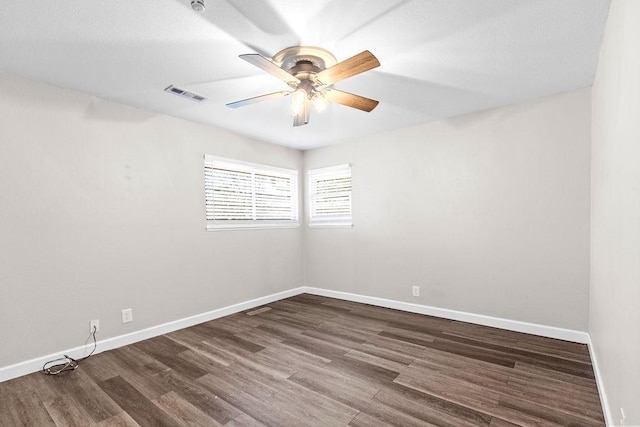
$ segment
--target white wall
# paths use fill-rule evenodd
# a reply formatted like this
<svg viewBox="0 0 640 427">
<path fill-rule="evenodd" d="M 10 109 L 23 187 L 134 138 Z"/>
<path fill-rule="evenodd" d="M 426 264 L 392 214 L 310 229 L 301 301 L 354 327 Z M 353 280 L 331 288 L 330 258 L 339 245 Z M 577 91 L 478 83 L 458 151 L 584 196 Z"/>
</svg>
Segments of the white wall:
<svg viewBox="0 0 640 427">
<path fill-rule="evenodd" d="M 590 142 L 590 92 L 588 88 L 526 103 L 387 133 L 305 152 L 305 169 L 348 163 L 352 165 L 354 227 L 350 229 L 305 229 L 306 251 L 305 280 L 311 286 L 583 331 L 587 331 L 589 270 Z M 411 297 L 411 285 L 421 285 L 421 297 Z"/>
<path fill-rule="evenodd" d="M 0 367 L 82 345 L 88 337 L 90 319 L 101 319 L 101 340 L 302 285 L 302 233 L 300 229 L 253 230 L 206 232 L 204 216 L 203 153 L 300 170 L 302 156 L 301 152 L 252 140 L 212 128 L 143 111 L 15 77 L 0 74 Z M 133 307 L 133 323 L 121 325 L 120 309 Z"/>
<path fill-rule="evenodd" d="M 626 425 L 640 425 L 640 52 L 638 40 L 640 40 L 640 2 L 633 0 L 613 0 L 611 7 L 596 77 L 593 87 L 592 194 L 591 283 L 589 328 L 613 420 L 620 426 L 620 407 L 624 408 L 626 415 Z"/>
</svg>

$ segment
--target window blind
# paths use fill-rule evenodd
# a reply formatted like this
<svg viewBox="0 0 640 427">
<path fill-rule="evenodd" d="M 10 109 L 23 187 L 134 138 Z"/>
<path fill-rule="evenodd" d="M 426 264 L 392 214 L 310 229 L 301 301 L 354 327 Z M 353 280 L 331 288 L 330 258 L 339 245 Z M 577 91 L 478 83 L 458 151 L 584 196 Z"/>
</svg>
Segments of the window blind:
<svg viewBox="0 0 640 427">
<path fill-rule="evenodd" d="M 225 159 L 206 155 L 204 167 L 207 229 L 226 228 L 248 228 L 282 226 L 295 226 L 298 222 L 297 171 Z"/>
<path fill-rule="evenodd" d="M 351 170 L 349 165 L 341 165 L 333 167 L 311 170 L 308 172 L 310 201 L 310 225 L 352 225 L 351 199 L 352 195 Z"/>
</svg>

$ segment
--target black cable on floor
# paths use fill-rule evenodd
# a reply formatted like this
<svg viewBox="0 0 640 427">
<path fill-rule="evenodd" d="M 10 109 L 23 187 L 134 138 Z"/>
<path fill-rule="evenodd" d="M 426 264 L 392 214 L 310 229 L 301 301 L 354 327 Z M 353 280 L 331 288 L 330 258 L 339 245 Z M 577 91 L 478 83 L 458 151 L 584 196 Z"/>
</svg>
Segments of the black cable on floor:
<svg viewBox="0 0 640 427">
<path fill-rule="evenodd" d="M 84 361 L 92 355 L 95 351 L 97 347 L 96 335 L 97 329 L 94 325 L 92 336 L 94 343 L 94 347 L 92 351 L 86 356 L 82 358 L 78 359 L 74 359 L 66 355 L 62 358 L 52 360 L 47 362 L 43 365 L 42 372 L 48 375 L 57 375 L 65 372 L 72 371 L 78 368 L 80 362 Z"/>
</svg>

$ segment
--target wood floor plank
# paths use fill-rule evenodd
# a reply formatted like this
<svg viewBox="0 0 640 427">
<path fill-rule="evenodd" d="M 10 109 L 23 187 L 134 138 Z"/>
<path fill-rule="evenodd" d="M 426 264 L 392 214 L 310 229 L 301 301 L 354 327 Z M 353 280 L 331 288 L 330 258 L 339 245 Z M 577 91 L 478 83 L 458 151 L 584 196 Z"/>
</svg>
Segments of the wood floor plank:
<svg viewBox="0 0 640 427">
<path fill-rule="evenodd" d="M 150 375 L 147 366 L 141 368 L 140 372 L 136 371 L 130 371 L 122 373 L 120 377 L 135 388 L 148 399 L 152 400 L 170 391 L 164 384 L 159 381 L 156 376 Z"/>
<path fill-rule="evenodd" d="M 490 424 L 492 417 L 486 414 L 438 397 L 431 395 L 395 383 L 385 386 L 374 398 L 375 400 L 422 420 L 428 422 L 441 426 L 459 427 L 486 426 Z"/>
<path fill-rule="evenodd" d="M 506 421 L 496 417 L 493 417 L 491 423 L 490 422 L 490 427 L 520 427 L 520 425 Z"/>
<path fill-rule="evenodd" d="M 428 371 L 448 371 L 452 370 L 460 372 L 475 374 L 490 379 L 492 379 L 506 383 L 514 370 L 510 367 L 488 362 L 481 360 L 430 348 L 428 348 L 421 356 L 412 362 L 409 366 L 413 369 Z"/>
<path fill-rule="evenodd" d="M 362 340 L 355 340 L 348 337 L 342 336 L 332 333 L 332 331 L 315 328 L 316 329 L 311 329 L 304 332 L 301 335 L 314 338 L 318 340 L 325 341 L 331 343 L 348 350 L 356 348 L 360 344 L 366 341 Z"/>
<path fill-rule="evenodd" d="M 528 399 L 507 395 L 503 395 L 500 400 L 499 405 L 509 408 L 560 424 L 565 424 L 584 427 L 590 427 L 601 426 L 604 422 L 604 418 L 600 416 L 593 416 L 593 413 L 586 414 L 580 409 L 574 410 L 564 407 L 551 404 L 547 401 L 542 404 L 540 401 L 534 402 Z"/>
<path fill-rule="evenodd" d="M 230 365 L 221 363 L 214 357 L 210 357 L 210 353 L 202 351 L 194 350 L 188 350 L 176 355 L 180 358 L 184 360 L 188 363 L 207 373 L 212 372 Z"/>
<path fill-rule="evenodd" d="M 172 426 L 178 425 L 175 421 L 122 378 L 118 376 L 104 381 L 98 384 L 102 389 L 141 426 L 155 426 L 159 425 Z M 87 424 L 77 424 L 81 426 Z"/>
<path fill-rule="evenodd" d="M 183 329 L 166 334 L 165 337 L 166 337 L 186 347 L 192 348 L 190 347 L 196 346 L 200 344 L 204 341 L 212 336 L 207 329 L 200 328 L 201 325 L 197 325 L 190 328 Z"/>
<path fill-rule="evenodd" d="M 44 403 L 45 408 L 57 426 L 67 425 L 68 426 L 80 426 L 91 425 L 94 421 L 88 413 L 78 404 L 74 400 L 69 398 L 66 396 L 62 396 L 50 401 Z"/>
<path fill-rule="evenodd" d="M 313 367 L 307 370 L 299 372 L 289 378 L 289 381 L 328 397 L 332 398 L 342 403 L 358 410 L 363 410 L 367 408 L 375 395 L 379 392 L 380 388 L 372 386 L 370 382 L 324 368 Z"/>
<path fill-rule="evenodd" d="M 221 336 L 239 333 L 245 331 L 252 330 L 264 322 L 257 316 L 249 316 L 244 313 L 237 313 L 232 315 L 211 321 L 205 322 L 194 327 L 198 332 L 208 337 L 215 336 Z"/>
<path fill-rule="evenodd" d="M 361 411 L 349 424 L 349 426 L 356 427 L 377 427 L 383 425 L 381 420 Z M 392 425 L 391 423 L 387 425 Z"/>
<path fill-rule="evenodd" d="M 393 339 L 399 341 L 415 344 L 419 346 L 424 347 L 433 342 L 435 338 L 430 335 L 427 340 L 422 337 L 408 336 L 410 334 L 404 333 L 395 333 L 389 332 L 386 330 L 380 333 L 379 336 Z"/>
<path fill-rule="evenodd" d="M 0 383 L 0 414 L 2 414 L 2 418 L 7 425 L 26 426 L 38 425 L 47 426 L 55 426 L 56 424 L 45 407 L 43 402 L 33 398 L 31 393 L 26 393 L 20 378 L 4 383 Z"/>
<path fill-rule="evenodd" d="M 441 338 L 438 338 L 431 343 L 427 344 L 428 347 L 459 355 L 466 357 L 480 360 L 512 368 L 515 364 L 516 358 L 510 353 L 488 348 L 483 346 L 478 346 L 471 343 L 464 343 Z"/>
<path fill-rule="evenodd" d="M 436 337 L 441 336 L 440 330 L 433 330 L 431 334 L 424 332 L 424 330 L 420 331 L 415 330 L 411 330 L 389 326 L 384 328 L 384 329 L 380 335 L 387 334 L 391 334 L 395 336 L 402 337 L 408 340 L 410 339 L 414 339 L 422 341 L 432 342 Z M 421 345 L 420 342 L 416 342 L 416 344 Z"/>
<path fill-rule="evenodd" d="M 436 424 L 432 424 L 420 419 L 378 402 L 373 401 L 368 405 L 350 422 L 350 426 L 386 426 L 409 427 L 422 427 L 437 426 Z"/>
<path fill-rule="evenodd" d="M 265 347 L 252 342 L 241 338 L 235 335 L 228 335 L 224 336 L 216 336 L 209 339 L 205 341 L 210 344 L 219 346 L 232 351 L 242 350 L 246 352 L 256 353 L 257 352 L 264 349 Z"/>
<path fill-rule="evenodd" d="M 282 345 L 280 344 L 264 350 L 259 353 L 260 357 L 265 359 L 265 363 L 272 362 L 269 366 L 279 366 L 278 363 L 285 363 L 290 369 L 287 376 L 289 376 L 296 372 L 303 371 L 312 367 L 323 366 L 330 362 L 330 359 L 315 355 L 293 347 Z"/>
<path fill-rule="evenodd" d="M 314 330 L 322 331 L 351 342 L 359 343 L 363 343 L 372 337 L 379 334 L 383 330 L 374 330 L 370 332 L 359 329 L 353 329 L 354 325 L 350 325 L 351 328 L 343 326 L 334 318 L 315 327 Z"/>
<path fill-rule="evenodd" d="M 399 372 L 378 366 L 364 361 L 346 357 L 336 357 L 324 367 L 327 369 L 338 372 L 342 372 L 351 376 L 361 379 L 377 386 L 383 386 L 392 383 L 395 378 L 399 375 Z"/>
<path fill-rule="evenodd" d="M 13 380 L 18 383 L 16 388 L 24 394 L 31 396 L 33 400 L 39 399 L 42 402 L 52 400 L 59 396 L 61 392 L 58 386 L 58 380 L 64 376 L 32 375 L 22 377 L 22 379 Z M 6 384 L 12 384 L 9 382 L 5 383 Z"/>
<path fill-rule="evenodd" d="M 416 358 L 424 353 L 424 349 L 418 348 L 415 355 L 410 355 L 399 350 L 398 351 L 376 345 L 376 342 L 367 342 L 356 348 L 357 351 L 403 365 L 410 365 Z"/>
<path fill-rule="evenodd" d="M 175 420 L 179 425 L 186 426 L 198 426 L 202 427 L 213 426 L 223 426 L 212 418 L 174 392 L 170 392 L 153 401 L 153 403 Z"/>
<path fill-rule="evenodd" d="M 288 410 L 293 409 L 296 414 L 296 419 L 303 418 L 313 426 L 326 425 L 326 426 L 337 425 L 347 425 L 360 411 L 330 397 L 290 382 L 289 386 L 282 390 L 267 401 L 268 405 L 276 410 L 280 410 L 285 407 Z M 292 400 L 296 402 L 296 405 L 291 405 Z"/>
<path fill-rule="evenodd" d="M 227 342 L 219 342 L 208 340 L 202 342 L 202 346 L 199 350 L 208 356 L 206 357 L 211 357 L 225 365 L 230 365 L 240 360 L 247 358 L 253 353 L 235 346 L 231 345 Z"/>
<path fill-rule="evenodd" d="M 565 390 L 548 387 L 532 386 L 530 382 L 514 379 L 509 376 L 511 370 L 502 368 L 502 373 L 480 369 L 460 369 L 460 363 L 436 363 L 432 360 L 419 360 L 410 365 L 409 369 L 417 369 L 422 370 L 428 375 L 435 373 L 457 380 L 480 386 L 484 389 L 510 396 L 529 402 L 535 402 L 543 407 L 563 411 L 568 414 L 582 414 L 593 419 L 597 419 L 601 411 L 590 399 L 585 399 L 570 393 Z M 408 370 L 403 372 L 408 373 Z"/>
<path fill-rule="evenodd" d="M 96 384 L 95 384 L 85 372 L 79 371 L 72 375 L 66 375 L 64 380 L 76 379 L 76 381 L 71 381 L 67 388 L 67 395 L 71 398 L 88 413 L 94 422 L 100 422 L 113 416 L 121 412 L 121 408 Z M 56 380 L 61 380 L 61 377 Z"/>
<path fill-rule="evenodd" d="M 232 353 L 217 348 L 213 345 L 207 343 L 206 340 L 192 342 L 192 338 L 186 338 L 174 335 L 170 338 L 177 342 L 188 346 L 189 350 L 179 353 L 183 357 L 188 357 L 190 352 L 197 353 L 199 356 L 192 356 L 189 360 L 199 366 L 212 364 L 218 364 L 223 366 L 227 366 L 231 364 L 236 360 L 236 356 Z M 201 360 L 200 356 L 204 357 L 211 360 L 209 361 Z"/>
<path fill-rule="evenodd" d="M 247 315 L 252 316 L 265 312 L 272 309 L 272 308 L 267 306 L 265 307 L 260 307 L 246 312 Z"/>
<path fill-rule="evenodd" d="M 157 373 L 159 380 L 163 381 L 167 388 L 175 392 L 210 417 L 223 425 L 241 414 L 241 411 L 224 399 L 212 394 L 198 383 L 180 375 L 172 370 L 165 370 Z M 209 373 L 204 376 L 209 376 Z"/>
<path fill-rule="evenodd" d="M 118 376 L 126 371 L 115 357 L 115 351 L 109 351 L 94 355 L 82 362 L 82 369 L 91 377 L 94 382 L 100 382 Z"/>
<path fill-rule="evenodd" d="M 154 358 L 150 364 L 139 367 L 128 365 L 120 359 L 120 354 L 116 352 L 109 352 L 109 354 L 115 362 L 120 362 L 117 375 L 123 379 L 150 400 L 154 399 L 170 391 L 166 386 L 159 382 L 155 376 L 156 371 L 149 370 L 148 366 L 158 363 Z M 170 369 L 162 364 L 162 370 Z M 98 355 L 102 356 L 103 354 Z"/>
<path fill-rule="evenodd" d="M 459 321 L 452 321 L 447 327 L 443 329 L 443 333 L 449 335 L 449 334 L 464 337 L 471 339 L 477 338 L 485 342 L 490 343 L 509 345 L 517 343 L 519 340 L 520 334 L 502 329 L 490 327 Z"/>
<path fill-rule="evenodd" d="M 274 310 L 258 315 L 261 319 L 265 321 L 265 325 L 270 319 L 272 326 L 274 321 L 277 322 L 277 326 L 286 326 L 295 330 L 299 333 L 304 331 L 314 326 L 313 322 L 303 316 L 299 316 L 298 313 L 293 313 L 290 311 L 275 309 Z"/>
<path fill-rule="evenodd" d="M 514 349 L 513 352 L 515 360 L 527 363 L 536 366 L 585 378 L 590 379 L 594 379 L 595 377 L 591 366 L 592 365 L 545 355 L 536 354 L 518 349 Z"/>
<path fill-rule="evenodd" d="M 216 370 L 215 375 L 219 378 L 245 391 L 258 399 L 263 400 L 267 399 L 278 393 L 284 383 L 284 378 L 278 378 L 252 368 L 252 367 L 238 363 L 236 363 L 225 369 Z"/>
<path fill-rule="evenodd" d="M 424 393 L 437 396 L 455 403 L 473 408 L 481 407 L 484 405 L 496 405 L 499 403 L 500 393 L 485 388 L 481 386 L 477 385 L 439 373 L 433 371 L 429 376 L 420 375 L 412 371 L 403 371 L 394 381 L 398 384 L 420 391 Z"/>
<path fill-rule="evenodd" d="M 416 358 L 421 355 L 425 348 L 424 346 L 380 335 L 377 335 L 362 345 L 365 347 L 370 347 L 383 349 L 402 354 L 402 355 Z"/>
<path fill-rule="evenodd" d="M 99 423 L 95 424 L 98 427 L 137 427 L 141 426 L 132 419 L 126 412 L 122 412 L 109 418 Z"/>
<path fill-rule="evenodd" d="M 409 365 L 404 364 L 385 358 L 363 352 L 359 350 L 351 350 L 345 354 L 345 356 L 356 360 L 393 371 L 397 372 L 399 373 L 402 369 L 407 367 Z"/>
<path fill-rule="evenodd" d="M 255 372 L 260 376 L 265 375 L 273 378 L 280 379 L 288 378 L 298 370 L 293 363 L 289 363 L 286 359 L 279 357 L 282 353 L 278 353 L 272 358 L 266 349 L 262 351 L 252 355 L 248 358 L 237 361 L 235 365 L 239 365 L 247 368 Z"/>
<path fill-rule="evenodd" d="M 150 355 L 155 358 L 155 356 L 160 355 L 176 354 L 186 350 L 188 350 L 188 348 L 172 340 L 165 336 L 159 336 L 157 337 L 138 342 L 132 345 L 132 347 L 140 350 Z"/>
<path fill-rule="evenodd" d="M 520 378 L 530 378 L 539 380 L 546 384 L 558 384 L 558 387 L 568 388 L 590 394 L 596 397 L 596 400 L 600 400 L 595 380 L 590 378 L 584 378 L 564 373 L 526 364 L 527 363 L 516 362 L 511 375 Z"/>
<path fill-rule="evenodd" d="M 436 396 L 471 409 L 521 425 L 557 426 L 557 423 L 514 409 L 500 405 L 501 394 L 470 383 L 438 374 L 434 374 L 427 378 L 417 378 L 403 372 L 394 382 L 415 389 L 424 393 Z"/>
<path fill-rule="evenodd" d="M 224 426 L 231 427 L 264 427 L 266 424 L 261 423 L 252 417 L 247 414 L 243 414 L 237 417 Z"/>
<path fill-rule="evenodd" d="M 539 377 L 529 376 L 524 380 L 521 374 L 517 376 L 513 375 L 509 377 L 508 384 L 511 389 L 518 390 L 526 390 L 535 389 L 544 395 L 569 401 L 574 401 L 583 402 L 593 407 L 597 407 L 600 401 L 599 397 L 591 390 L 587 391 L 581 387 L 573 386 L 549 378 L 543 379 Z"/>
<path fill-rule="evenodd" d="M 588 350 L 585 345 L 314 295 L 302 294 L 96 355 L 82 361 L 78 370 L 55 378 L 37 373 L 0 384 L 0 425 L 23 426 L 71 425 L 126 426 L 153 425 L 300 426 L 407 426 L 492 427 L 577 425 L 586 427 L 605 426 Z"/>
<path fill-rule="evenodd" d="M 274 345 L 282 341 L 282 338 L 274 336 L 253 330 L 240 332 L 236 334 L 237 337 L 260 346 L 264 348 Z"/>
<path fill-rule="evenodd" d="M 213 394 L 218 396 L 259 422 L 269 426 L 283 426 L 292 425 L 309 426 L 314 425 L 309 420 L 298 415 L 296 409 L 296 405 L 289 405 L 281 407 L 274 407 L 269 405 L 269 400 L 264 401 L 256 398 L 244 390 L 213 375 L 209 374 L 196 381 L 208 390 Z"/>
<path fill-rule="evenodd" d="M 554 346 L 546 346 L 540 343 L 535 342 L 535 343 L 519 341 L 513 345 L 512 343 L 513 348 L 527 351 L 531 353 L 535 353 L 558 358 L 569 360 L 586 364 L 591 364 L 590 356 L 586 347 L 583 352 L 573 351 L 569 351 L 563 348 L 558 348 Z"/>
<path fill-rule="evenodd" d="M 291 347 L 311 354 L 331 360 L 336 357 L 346 354 L 350 349 L 332 343 L 307 336 L 300 336 L 288 339 L 282 342 L 283 346 Z"/>
<path fill-rule="evenodd" d="M 427 349 L 422 357 L 411 364 L 413 368 L 426 370 L 435 369 L 445 370 L 454 369 L 463 372 L 473 373 L 491 378 L 498 379 L 504 382 L 504 378 L 508 376 L 509 384 L 516 388 L 525 388 L 536 387 L 548 391 L 544 393 L 557 393 L 561 395 L 591 402 L 599 402 L 597 391 L 592 383 L 583 384 L 586 380 L 578 377 L 569 377 L 565 374 L 558 373 L 554 376 L 550 376 L 545 372 L 541 372 L 537 369 L 519 369 L 519 362 L 513 369 L 506 367 L 434 349 Z M 576 383 L 575 378 L 579 378 L 581 383 Z"/>
<path fill-rule="evenodd" d="M 349 315 L 344 315 L 325 321 L 324 325 L 335 325 L 347 330 L 356 335 L 362 335 L 366 336 L 371 335 L 377 335 L 384 330 L 387 326 L 385 322 L 377 320 L 378 321 L 373 321 Z"/>
</svg>

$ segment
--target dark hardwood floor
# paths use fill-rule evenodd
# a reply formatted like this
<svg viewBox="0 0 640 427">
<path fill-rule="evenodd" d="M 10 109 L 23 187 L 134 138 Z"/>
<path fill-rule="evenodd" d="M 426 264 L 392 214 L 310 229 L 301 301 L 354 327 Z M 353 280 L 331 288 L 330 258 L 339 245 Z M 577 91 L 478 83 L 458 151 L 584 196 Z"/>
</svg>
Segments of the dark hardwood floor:
<svg viewBox="0 0 640 427">
<path fill-rule="evenodd" d="M 604 426 L 604 421 L 588 351 L 584 345 L 310 295 L 301 295 L 90 357 L 70 374 L 53 377 L 38 373 L 0 383 L 0 425 L 143 426 L 197 425 L 208 426 L 342 426 L 398 425 L 403 426 L 519 426 L 540 425 Z"/>
</svg>

